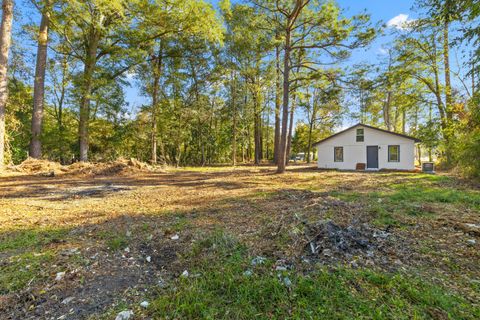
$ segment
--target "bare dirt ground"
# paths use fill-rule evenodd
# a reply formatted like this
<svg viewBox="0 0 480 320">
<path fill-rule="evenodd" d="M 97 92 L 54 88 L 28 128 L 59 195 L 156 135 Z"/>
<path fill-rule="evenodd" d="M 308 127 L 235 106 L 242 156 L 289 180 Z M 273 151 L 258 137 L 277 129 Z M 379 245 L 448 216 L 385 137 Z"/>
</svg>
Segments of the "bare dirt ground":
<svg viewBox="0 0 480 320">
<path fill-rule="evenodd" d="M 453 290 L 473 304 L 479 302 L 480 193 L 477 187 L 450 177 L 405 173 L 368 173 L 320 171 L 310 167 L 292 167 L 285 175 L 275 175 L 273 167 L 228 167 L 180 169 L 157 172 L 147 170 L 94 172 L 90 170 L 84 174 L 28 174 L 16 171 L 0 177 L 0 319 L 70 319 L 109 318 L 124 307 L 135 306 L 145 298 L 167 286 L 189 268 L 188 251 L 204 235 L 220 229 L 232 234 L 246 244 L 251 255 L 268 257 L 284 265 L 296 265 L 299 272 L 307 273 L 318 265 L 342 265 L 354 268 L 370 268 L 384 272 L 401 272 L 412 273 Z M 149 317 L 140 311 L 135 313 L 138 318 Z"/>
</svg>

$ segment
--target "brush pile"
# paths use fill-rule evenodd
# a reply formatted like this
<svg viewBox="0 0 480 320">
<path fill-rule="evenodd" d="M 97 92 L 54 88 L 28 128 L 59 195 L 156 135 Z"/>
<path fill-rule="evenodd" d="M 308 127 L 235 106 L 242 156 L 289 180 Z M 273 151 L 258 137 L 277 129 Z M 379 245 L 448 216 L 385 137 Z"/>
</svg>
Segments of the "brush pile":
<svg viewBox="0 0 480 320">
<path fill-rule="evenodd" d="M 132 158 L 128 160 L 123 158 L 112 161 L 101 163 L 77 162 L 70 165 L 64 166 L 57 162 L 28 158 L 19 165 L 10 167 L 11 171 L 27 174 L 31 174 L 52 177 L 61 174 L 89 176 L 103 176 L 126 175 L 138 172 L 160 172 L 160 170 L 148 164 Z"/>
</svg>

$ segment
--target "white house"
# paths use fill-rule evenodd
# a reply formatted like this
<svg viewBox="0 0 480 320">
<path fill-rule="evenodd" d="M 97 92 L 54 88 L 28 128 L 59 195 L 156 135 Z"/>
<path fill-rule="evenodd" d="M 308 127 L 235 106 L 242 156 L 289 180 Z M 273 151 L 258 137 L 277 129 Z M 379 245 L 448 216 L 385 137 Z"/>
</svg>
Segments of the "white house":
<svg viewBox="0 0 480 320">
<path fill-rule="evenodd" d="M 324 139 L 314 144 L 318 152 L 318 167 L 331 169 L 350 170 L 362 169 L 373 170 L 387 169 L 394 170 L 415 170 L 415 146 L 420 140 L 413 137 L 377 128 L 359 123 L 353 126 Z"/>
</svg>

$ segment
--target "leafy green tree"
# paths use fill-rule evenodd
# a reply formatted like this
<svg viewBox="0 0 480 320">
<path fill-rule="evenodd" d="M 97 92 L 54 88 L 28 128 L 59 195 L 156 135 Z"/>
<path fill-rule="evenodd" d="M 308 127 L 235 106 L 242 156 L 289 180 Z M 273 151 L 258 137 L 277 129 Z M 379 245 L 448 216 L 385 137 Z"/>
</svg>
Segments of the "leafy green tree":
<svg viewBox="0 0 480 320">
<path fill-rule="evenodd" d="M 262 125 L 262 113 L 264 110 L 264 98 L 263 89 L 267 86 L 272 74 L 271 66 L 266 58 L 274 47 L 274 43 L 272 40 L 272 33 L 267 32 L 268 29 L 266 17 L 254 7 L 246 5 L 236 5 L 231 8 L 226 6 L 226 1 L 222 4 L 225 12 L 225 18 L 228 27 L 227 40 L 227 54 L 230 58 L 229 65 L 244 79 L 252 100 L 253 108 L 254 130 L 254 163 L 259 164 L 263 156 Z"/>
<path fill-rule="evenodd" d="M 47 65 L 47 56 L 48 36 L 50 23 L 51 11 L 52 6 L 48 0 L 43 3 L 35 3 L 35 4 L 41 13 L 41 19 L 38 32 L 38 39 L 34 82 L 33 103 L 33 108 L 31 126 L 31 137 L 29 151 L 30 156 L 34 158 L 39 158 L 42 156 L 41 145 L 41 136 L 44 107 L 45 93 L 45 76 Z"/>
<path fill-rule="evenodd" d="M 83 70 L 79 75 L 77 83 L 79 102 L 79 125 L 78 129 L 79 145 L 79 160 L 88 161 L 89 133 L 89 125 L 91 113 L 91 101 L 96 82 L 99 78 L 98 69 L 101 62 L 106 66 L 104 76 L 108 75 L 112 80 L 121 75 L 127 70 L 123 63 L 128 50 L 127 44 L 131 40 L 127 37 L 132 21 L 132 16 L 128 13 L 132 6 L 132 2 L 121 0 L 94 0 L 84 1 L 71 0 L 63 2 L 62 14 L 59 18 L 59 22 L 64 28 L 55 31 L 60 33 L 64 40 L 69 46 L 68 54 L 70 54 L 83 64 Z"/>
<path fill-rule="evenodd" d="M 316 0 L 275 1 L 251 0 L 254 4 L 264 10 L 274 25 L 274 30 L 282 31 L 280 35 L 283 41 L 283 95 L 282 132 L 280 140 L 278 166 L 277 171 L 282 174 L 285 170 L 286 160 L 288 123 L 290 100 L 290 84 L 298 79 L 290 79 L 291 70 L 309 69 L 316 73 L 319 65 L 345 60 L 350 54 L 351 50 L 368 44 L 375 37 L 375 29 L 369 26 L 369 16 L 365 14 L 355 16 L 351 18 L 342 17 L 340 9 L 334 2 Z M 292 54 L 296 51 L 304 51 L 303 59 L 297 61 L 295 65 L 291 63 Z"/>
<path fill-rule="evenodd" d="M 137 9 L 139 13 L 145 16 L 142 22 L 137 25 L 147 56 L 147 63 L 142 66 L 144 88 L 151 98 L 151 163 L 157 163 L 158 127 L 158 117 L 161 91 L 160 85 L 165 66 L 164 60 L 167 56 L 182 54 L 179 50 L 168 48 L 169 44 L 179 41 L 188 41 L 191 36 L 212 43 L 223 43 L 223 30 L 212 6 L 204 1 L 184 0 L 165 1 L 161 0 L 155 2 L 141 1 Z"/>
<path fill-rule="evenodd" d="M 310 163 L 310 156 L 312 152 L 312 145 L 322 134 L 331 133 L 336 125 L 338 125 L 341 118 L 341 106 L 340 102 L 341 90 L 332 82 L 325 78 L 314 81 L 308 85 L 304 92 L 299 94 L 300 106 L 304 110 L 307 121 L 307 132 L 306 145 L 304 145 L 302 150 L 305 152 L 307 163 Z"/>
<path fill-rule="evenodd" d="M 457 127 L 458 135 L 454 145 L 455 147 L 455 161 L 458 165 L 459 171 L 467 177 L 474 178 L 480 178 L 480 94 L 477 90 L 474 95 L 468 102 L 466 113 L 462 116 Z"/>
</svg>

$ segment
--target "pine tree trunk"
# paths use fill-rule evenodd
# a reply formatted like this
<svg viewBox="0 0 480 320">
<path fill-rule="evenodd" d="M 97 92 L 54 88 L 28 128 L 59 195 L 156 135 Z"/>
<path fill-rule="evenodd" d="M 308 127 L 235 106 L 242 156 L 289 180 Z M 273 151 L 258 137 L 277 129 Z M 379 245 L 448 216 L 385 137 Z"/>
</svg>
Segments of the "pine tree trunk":
<svg viewBox="0 0 480 320">
<path fill-rule="evenodd" d="M 446 144 L 445 153 L 447 165 L 450 165 L 452 160 L 451 152 L 451 148 L 450 144 L 452 139 L 450 131 L 450 127 L 453 115 L 453 107 L 452 92 L 450 71 L 449 52 L 449 19 L 446 15 L 443 28 L 443 49 L 444 65 L 445 87 L 445 96 L 446 124 L 446 130 L 444 130 L 444 137 Z"/>
<path fill-rule="evenodd" d="M 161 43 L 160 43 L 158 55 L 153 57 L 153 73 L 152 104 L 151 108 L 152 112 L 151 119 L 152 123 L 151 132 L 151 163 L 156 165 L 157 161 L 157 149 L 158 141 L 157 137 L 158 125 L 157 113 L 158 105 L 159 88 L 160 80 L 162 69 L 162 63 L 163 47 Z"/>
<path fill-rule="evenodd" d="M 34 158 L 41 158 L 42 153 L 41 150 L 41 142 L 40 138 L 42 129 L 42 125 L 44 106 L 45 75 L 46 70 L 47 56 L 48 33 L 49 23 L 48 2 L 45 9 L 45 11 L 42 15 L 39 32 L 37 52 L 35 76 L 34 82 L 33 105 L 33 109 L 31 127 L 30 156 Z"/>
<path fill-rule="evenodd" d="M 317 109 L 315 99 L 314 97 L 314 100 L 312 104 L 312 109 L 311 116 L 309 120 L 309 132 L 308 139 L 307 158 L 307 163 L 310 163 L 311 161 L 312 139 L 313 141 L 312 136 L 316 118 Z"/>
<path fill-rule="evenodd" d="M 291 145 L 293 133 L 293 127 L 294 113 L 296 102 L 296 96 L 294 96 L 293 99 L 293 101 L 290 112 L 289 123 L 288 135 L 286 153 L 286 164 L 288 164 L 290 157 L 291 149 Z"/>
<path fill-rule="evenodd" d="M 253 95 L 254 113 L 254 163 L 255 165 L 259 165 L 261 160 L 262 155 L 261 154 L 262 150 L 261 149 L 261 137 L 260 110 L 259 101 L 256 91 Z"/>
<path fill-rule="evenodd" d="M 246 157 L 248 162 L 250 162 L 252 158 L 251 143 L 251 126 L 249 123 L 246 127 L 247 129 L 246 134 L 247 142 Z"/>
<path fill-rule="evenodd" d="M 236 166 L 236 153 L 237 145 L 236 147 L 237 139 L 237 120 L 236 99 L 236 95 L 235 76 L 233 72 L 232 71 L 231 98 L 232 106 L 233 118 L 232 139 L 232 162 L 233 166 Z"/>
<path fill-rule="evenodd" d="M 282 121 L 281 136 L 279 144 L 279 148 L 277 168 L 277 173 L 284 173 L 286 168 L 286 162 L 287 154 L 286 156 L 287 138 L 288 121 L 289 105 L 289 99 L 290 81 L 289 77 L 290 73 L 290 65 L 291 43 L 290 45 L 291 37 L 290 30 L 287 30 L 285 37 L 284 59 L 283 88 L 283 100 Z"/>
<path fill-rule="evenodd" d="M 0 171 L 3 170 L 5 159 L 5 112 L 8 95 L 8 80 L 7 76 L 8 58 L 11 41 L 11 35 L 13 12 L 13 0 L 3 0 L 2 7 L 2 18 L 0 30 Z"/>
<path fill-rule="evenodd" d="M 265 157 L 268 161 L 270 158 L 270 148 L 269 150 L 270 144 L 270 136 L 269 138 L 270 132 L 270 108 L 268 107 L 269 101 L 268 103 L 268 99 L 266 99 L 265 104 L 266 115 L 266 119 L 262 121 L 265 121 L 266 123 L 265 136 L 264 142 L 265 140 Z"/>
<path fill-rule="evenodd" d="M 278 165 L 279 147 L 281 131 L 280 119 L 281 99 L 281 81 L 280 58 L 280 49 L 278 45 L 276 48 L 276 67 L 275 100 L 275 120 L 274 143 L 274 163 Z"/>
<path fill-rule="evenodd" d="M 453 116 L 451 115 L 453 106 L 451 80 L 450 70 L 449 53 L 449 23 L 447 18 L 444 23 L 443 34 L 443 48 L 444 64 L 445 86 L 445 97 L 447 116 L 449 119 Z"/>
<path fill-rule="evenodd" d="M 158 81 L 155 77 L 153 86 L 154 86 L 152 97 L 152 101 L 151 130 L 151 163 L 156 165 L 157 161 L 157 129 L 158 131 L 157 124 L 156 110 L 157 106 L 157 96 Z"/>
<path fill-rule="evenodd" d="M 312 139 L 313 125 L 313 121 L 311 121 L 309 125 L 308 145 L 307 150 L 307 156 L 306 160 L 308 165 L 311 161 L 311 156 L 310 158 L 312 146 Z"/>
<path fill-rule="evenodd" d="M 384 104 L 383 113 L 384 119 L 385 125 L 386 123 L 387 130 L 392 131 L 392 126 L 390 113 L 391 109 L 391 95 L 392 95 L 391 91 L 388 91 L 386 100 Z"/>
<path fill-rule="evenodd" d="M 386 100 L 383 106 L 383 115 L 385 124 L 387 128 L 387 130 L 392 131 L 391 109 L 392 91 L 392 86 L 391 81 L 389 75 L 387 78 L 387 95 Z M 390 72 L 392 67 L 392 52 L 389 50 L 388 72 Z"/>
<path fill-rule="evenodd" d="M 421 150 L 421 145 L 419 144 L 417 144 L 417 149 L 418 159 L 418 163 L 421 167 L 422 162 L 421 159 L 422 155 Z"/>
<path fill-rule="evenodd" d="M 61 75 L 62 77 L 60 91 L 57 102 L 57 104 L 54 103 L 55 112 L 56 116 L 57 124 L 57 128 L 59 136 L 59 141 L 58 141 L 61 145 L 60 163 L 63 165 L 67 164 L 71 160 L 66 157 L 68 147 L 65 142 L 65 137 L 63 133 L 64 128 L 63 119 L 63 113 L 64 103 L 68 81 L 67 77 L 68 67 L 68 60 L 67 62 L 68 56 L 64 55 L 61 62 L 62 67 L 62 71 Z"/>
<path fill-rule="evenodd" d="M 444 139 L 447 146 L 450 144 L 450 136 L 448 131 L 449 123 L 448 110 L 446 106 L 442 100 L 442 93 L 441 89 L 440 80 L 439 69 L 437 65 L 436 58 L 433 62 L 434 83 L 435 87 L 435 95 L 437 107 L 440 117 L 440 125 L 442 134 Z M 436 39 L 432 36 L 432 42 L 433 56 L 437 57 Z M 430 148 L 429 153 L 429 158 L 431 162 L 432 156 L 432 151 Z M 447 161 L 448 162 L 449 155 L 448 157 L 449 150 L 447 150 L 446 153 Z M 430 113 L 430 122 L 431 120 L 431 111 Z"/>
</svg>

